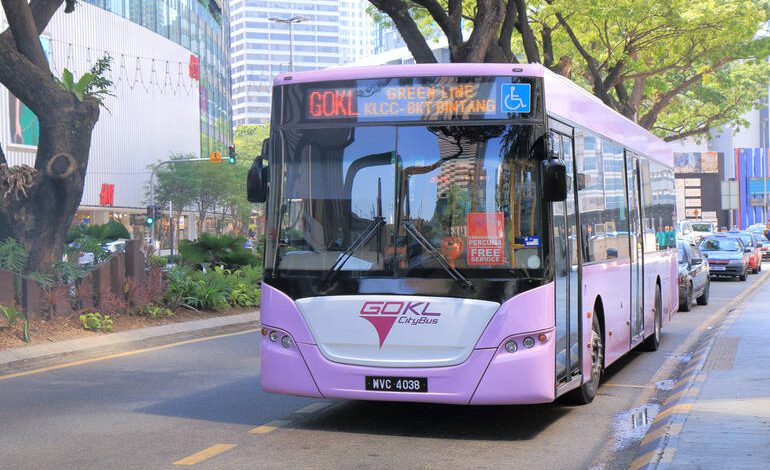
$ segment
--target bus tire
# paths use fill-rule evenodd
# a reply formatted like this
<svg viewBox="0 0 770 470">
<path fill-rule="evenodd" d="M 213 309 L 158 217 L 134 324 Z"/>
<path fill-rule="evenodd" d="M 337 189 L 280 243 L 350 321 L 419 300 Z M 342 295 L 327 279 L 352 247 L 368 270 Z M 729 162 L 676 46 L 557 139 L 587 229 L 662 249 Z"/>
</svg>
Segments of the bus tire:
<svg viewBox="0 0 770 470">
<path fill-rule="evenodd" d="M 566 401 L 572 404 L 580 405 L 584 405 L 592 402 L 596 395 L 603 371 L 604 347 L 602 332 L 597 315 L 593 313 L 592 318 L 591 371 L 591 377 L 589 381 L 584 383 L 578 388 L 568 393 L 565 397 Z"/>
<path fill-rule="evenodd" d="M 662 318 L 662 303 L 661 299 L 660 288 L 658 287 L 655 294 L 655 304 L 654 323 L 653 334 L 651 335 L 642 343 L 641 348 L 644 351 L 653 352 L 658 350 L 660 345 Z"/>
</svg>

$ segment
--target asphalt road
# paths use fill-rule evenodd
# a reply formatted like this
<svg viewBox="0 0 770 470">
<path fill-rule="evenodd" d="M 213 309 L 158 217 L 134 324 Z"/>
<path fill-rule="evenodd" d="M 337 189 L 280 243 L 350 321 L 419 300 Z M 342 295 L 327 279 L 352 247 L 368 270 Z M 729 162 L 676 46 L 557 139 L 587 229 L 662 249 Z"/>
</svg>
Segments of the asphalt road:
<svg viewBox="0 0 770 470">
<path fill-rule="evenodd" d="M 0 469 L 79 468 L 170 468 L 189 463 L 201 468 L 566 468 L 626 468 L 668 387 L 661 367 L 687 357 L 672 357 L 685 338 L 721 307 L 759 279 L 752 275 L 747 282 L 713 281 L 709 307 L 695 307 L 691 313 L 679 313 L 663 332 L 662 349 L 655 353 L 632 353 L 608 370 L 596 400 L 588 406 L 547 405 L 498 407 L 470 407 L 320 400 L 266 394 L 259 389 L 258 333 L 239 334 L 13 378 L 0 378 Z"/>
</svg>

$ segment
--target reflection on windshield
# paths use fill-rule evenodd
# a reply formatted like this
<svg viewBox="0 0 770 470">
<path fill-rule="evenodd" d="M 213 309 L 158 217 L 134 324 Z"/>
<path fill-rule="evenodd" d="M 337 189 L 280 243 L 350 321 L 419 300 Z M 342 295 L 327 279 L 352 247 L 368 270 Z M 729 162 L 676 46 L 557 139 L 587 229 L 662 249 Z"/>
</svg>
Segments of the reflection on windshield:
<svg viewBox="0 0 770 470">
<path fill-rule="evenodd" d="M 280 271 L 338 271 L 349 276 L 391 276 L 450 277 L 453 269 L 462 270 L 466 276 L 511 276 L 511 269 L 519 270 L 527 277 L 543 276 L 542 216 L 543 207 L 538 198 L 538 162 L 529 158 L 536 132 L 532 126 L 479 126 L 377 127 L 306 129 L 284 131 L 283 165 L 285 177 L 282 190 L 283 197 L 277 219 L 278 229 L 267 245 L 277 248 L 276 268 Z M 418 230 L 421 237 L 408 236 L 406 225 Z M 381 217 L 382 223 L 371 224 Z"/>
<path fill-rule="evenodd" d="M 702 241 L 698 248 L 702 251 L 737 251 L 742 249 L 739 243 L 736 239 L 732 238 L 709 238 Z"/>
</svg>

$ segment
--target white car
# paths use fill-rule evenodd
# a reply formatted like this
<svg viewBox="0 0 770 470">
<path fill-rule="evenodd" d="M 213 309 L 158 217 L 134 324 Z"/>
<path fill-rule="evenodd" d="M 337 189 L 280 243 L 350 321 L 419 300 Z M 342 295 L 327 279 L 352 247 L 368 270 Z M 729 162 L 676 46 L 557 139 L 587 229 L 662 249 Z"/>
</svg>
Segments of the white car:
<svg viewBox="0 0 770 470">
<path fill-rule="evenodd" d="M 696 222 L 691 222 L 692 234 L 695 241 L 697 243 L 703 238 L 708 235 L 714 234 L 717 231 L 715 223 L 704 221 L 698 221 Z"/>
</svg>

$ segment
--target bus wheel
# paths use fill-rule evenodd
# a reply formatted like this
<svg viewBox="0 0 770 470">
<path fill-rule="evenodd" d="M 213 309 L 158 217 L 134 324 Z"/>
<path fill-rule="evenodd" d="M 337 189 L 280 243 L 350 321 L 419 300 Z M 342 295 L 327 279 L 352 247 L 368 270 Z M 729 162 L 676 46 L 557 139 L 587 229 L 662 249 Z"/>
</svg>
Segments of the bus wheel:
<svg viewBox="0 0 770 470">
<path fill-rule="evenodd" d="M 591 356 L 591 377 L 589 381 L 584 383 L 577 389 L 572 391 L 565 397 L 568 402 L 579 405 L 583 405 L 592 402 L 596 394 L 601 378 L 603 370 L 603 360 L 604 352 L 603 339 L 598 318 L 594 313 L 592 323 Z"/>
<path fill-rule="evenodd" d="M 660 289 L 658 288 L 655 295 L 654 330 L 652 335 L 651 335 L 642 343 L 641 348 L 642 350 L 652 352 L 658 350 L 660 345 L 661 329 L 662 317 L 661 319 L 662 307 Z"/>
</svg>

